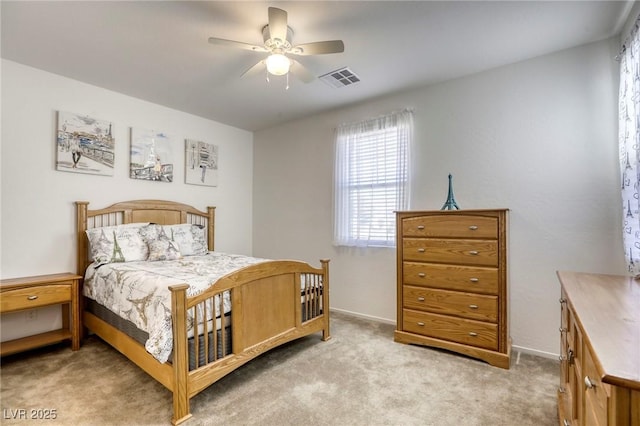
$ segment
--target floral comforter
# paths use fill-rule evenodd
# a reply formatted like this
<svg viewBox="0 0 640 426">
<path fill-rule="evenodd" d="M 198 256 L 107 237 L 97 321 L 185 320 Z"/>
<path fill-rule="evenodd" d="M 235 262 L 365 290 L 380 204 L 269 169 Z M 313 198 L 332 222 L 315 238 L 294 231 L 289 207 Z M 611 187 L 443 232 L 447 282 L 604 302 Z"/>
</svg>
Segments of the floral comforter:
<svg viewBox="0 0 640 426">
<path fill-rule="evenodd" d="M 160 362 L 166 362 L 172 352 L 173 342 L 171 311 L 171 293 L 169 286 L 182 283 L 186 283 L 190 285 L 186 295 L 190 297 L 201 293 L 209 287 L 219 278 L 243 267 L 267 261 L 264 259 L 214 252 L 201 256 L 187 256 L 178 260 L 150 262 L 146 261 L 107 264 L 96 267 L 92 264 L 86 271 L 83 289 L 83 294 L 130 322 L 150 335 L 145 345 L 146 350 Z M 227 291 L 223 300 L 225 314 L 230 311 L 231 305 Z M 221 315 L 218 309 L 219 303 L 215 303 L 217 316 Z M 193 322 L 188 319 L 189 329 L 193 329 Z M 208 320 L 212 319 L 210 314 Z"/>
</svg>

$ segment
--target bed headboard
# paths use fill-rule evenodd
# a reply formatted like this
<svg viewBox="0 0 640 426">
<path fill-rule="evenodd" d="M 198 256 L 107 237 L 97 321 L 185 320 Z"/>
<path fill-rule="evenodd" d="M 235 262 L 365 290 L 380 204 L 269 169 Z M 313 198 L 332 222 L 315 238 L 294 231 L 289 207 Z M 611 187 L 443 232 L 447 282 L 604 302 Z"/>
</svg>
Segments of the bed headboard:
<svg viewBox="0 0 640 426">
<path fill-rule="evenodd" d="M 85 270 L 91 262 L 88 250 L 88 241 L 85 231 L 92 228 L 139 222 L 151 222 L 165 225 L 187 223 L 203 225 L 206 230 L 208 249 L 214 251 L 215 221 L 215 207 L 208 207 L 206 213 L 186 204 L 162 200 L 136 200 L 120 202 L 99 210 L 88 210 L 89 201 L 76 201 L 77 273 L 84 276 Z"/>
</svg>

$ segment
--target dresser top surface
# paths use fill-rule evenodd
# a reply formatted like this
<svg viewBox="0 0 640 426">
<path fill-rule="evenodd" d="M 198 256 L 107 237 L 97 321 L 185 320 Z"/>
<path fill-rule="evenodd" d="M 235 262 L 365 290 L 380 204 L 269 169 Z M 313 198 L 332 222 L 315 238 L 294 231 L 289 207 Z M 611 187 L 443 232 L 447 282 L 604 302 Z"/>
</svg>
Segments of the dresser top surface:
<svg viewBox="0 0 640 426">
<path fill-rule="evenodd" d="M 586 339 L 591 346 L 601 370 L 603 382 L 640 390 L 640 282 L 626 276 L 559 271 L 558 276 L 567 298 L 572 307 Z"/>
</svg>

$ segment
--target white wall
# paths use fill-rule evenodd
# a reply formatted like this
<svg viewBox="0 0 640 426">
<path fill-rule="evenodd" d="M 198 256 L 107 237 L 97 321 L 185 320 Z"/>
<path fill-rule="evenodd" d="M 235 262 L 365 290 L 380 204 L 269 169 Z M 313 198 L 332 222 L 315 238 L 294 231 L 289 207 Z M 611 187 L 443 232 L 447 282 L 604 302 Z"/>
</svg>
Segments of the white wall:
<svg viewBox="0 0 640 426">
<path fill-rule="evenodd" d="M 71 271 L 76 272 L 74 231 L 75 221 L 74 200 L 90 201 L 90 208 L 102 208 L 118 201 L 133 199 L 165 199 L 182 202 L 203 210 L 208 206 L 216 206 L 216 250 L 252 255 L 252 199 L 253 133 L 242 130 L 15 63 L 2 60 L 1 226 L 1 258 L 0 277 L 7 278 Z M 114 122 L 113 134 L 116 140 L 114 177 L 55 171 L 57 111 L 68 111 Z M 168 183 L 135 180 L 128 178 L 131 126 L 161 130 L 173 135 L 174 182 Z M 216 188 L 184 184 L 184 138 L 202 140 L 219 146 L 219 183 Z M 26 333 L 50 319 L 58 320 L 58 309 L 46 309 L 36 323 L 23 324 L 24 317 L 20 313 L 2 319 L 2 340 Z"/>
<path fill-rule="evenodd" d="M 332 209 L 333 131 L 338 123 L 356 121 L 407 106 L 415 110 L 415 145 L 413 153 L 412 209 L 440 209 L 447 196 L 447 174 L 453 173 L 455 198 L 462 208 L 511 208 L 510 235 L 510 286 L 511 334 L 515 347 L 548 356 L 559 353 L 559 287 L 555 270 L 575 270 L 610 273 L 624 273 L 620 226 L 621 216 L 617 155 L 617 63 L 618 39 L 611 39 L 440 84 L 410 91 L 255 133 L 254 154 L 254 255 L 269 257 L 296 257 L 315 263 L 321 257 L 331 258 L 331 307 L 395 323 L 396 314 L 395 251 L 390 249 L 349 249 L 332 247 Z"/>
</svg>

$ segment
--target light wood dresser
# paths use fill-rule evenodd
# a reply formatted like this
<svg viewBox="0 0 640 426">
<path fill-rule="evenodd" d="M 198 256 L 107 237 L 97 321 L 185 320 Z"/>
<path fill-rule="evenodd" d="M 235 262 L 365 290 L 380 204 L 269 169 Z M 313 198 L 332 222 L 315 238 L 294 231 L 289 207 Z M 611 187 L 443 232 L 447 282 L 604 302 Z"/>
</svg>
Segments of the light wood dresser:
<svg viewBox="0 0 640 426">
<path fill-rule="evenodd" d="M 561 343 L 561 373 L 558 401 L 559 420 L 561 426 L 640 426 L 640 283 L 630 277 L 560 271 L 558 275 L 561 285 L 561 325 L 560 329 Z"/>
<path fill-rule="evenodd" d="M 397 328 L 395 332 L 395 341 L 403 343 L 426 345 L 445 349 L 480 359 L 500 368 L 509 368 L 511 347 L 508 331 L 507 227 L 508 209 L 492 210 L 412 211 L 397 212 Z"/>
<path fill-rule="evenodd" d="M 69 273 L 56 274 L 7 279 L 0 280 L 0 313 L 8 313 L 54 305 L 61 305 L 62 313 L 62 325 L 61 329 L 46 332 L 31 336 L 0 343 L 0 357 L 38 347 L 60 342 L 66 340 L 71 340 L 72 351 L 78 350 L 80 346 L 80 337 L 81 325 L 79 300 L 79 291 L 81 276 Z"/>
</svg>

